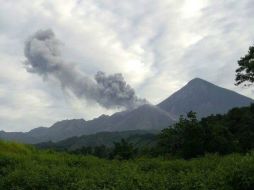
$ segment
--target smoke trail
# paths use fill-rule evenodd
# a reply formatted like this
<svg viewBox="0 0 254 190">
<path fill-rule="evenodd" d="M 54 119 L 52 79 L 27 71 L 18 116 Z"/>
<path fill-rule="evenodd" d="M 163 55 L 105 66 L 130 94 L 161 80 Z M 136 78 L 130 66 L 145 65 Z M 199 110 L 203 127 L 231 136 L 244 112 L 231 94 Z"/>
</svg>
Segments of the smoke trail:
<svg viewBox="0 0 254 190">
<path fill-rule="evenodd" d="M 26 41 L 25 46 L 24 52 L 26 59 L 25 64 L 28 72 L 36 73 L 43 77 L 44 79 L 48 79 L 48 77 L 53 77 L 58 80 L 61 84 L 63 88 L 70 90 L 79 98 L 84 98 L 89 101 L 93 101 L 99 103 L 102 107 L 110 108 L 123 107 L 128 109 L 135 108 L 148 102 L 144 99 L 141 99 L 136 96 L 134 90 L 126 82 L 121 74 L 117 74 L 106 76 L 106 74 L 100 71 L 95 75 L 94 79 L 92 79 L 78 71 L 75 67 L 65 62 L 62 58 L 59 49 L 59 45 L 62 43 L 58 40 L 57 40 L 52 30 L 39 30 L 32 36 Z"/>
</svg>

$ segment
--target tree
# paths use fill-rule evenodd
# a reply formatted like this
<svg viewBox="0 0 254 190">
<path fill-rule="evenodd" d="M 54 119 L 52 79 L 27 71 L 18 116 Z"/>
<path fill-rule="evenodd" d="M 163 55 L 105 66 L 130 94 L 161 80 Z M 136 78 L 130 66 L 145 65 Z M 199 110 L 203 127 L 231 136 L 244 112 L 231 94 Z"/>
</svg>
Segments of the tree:
<svg viewBox="0 0 254 190">
<path fill-rule="evenodd" d="M 212 115 L 201 119 L 200 123 L 202 126 L 204 135 L 203 140 L 204 138 L 204 151 L 208 153 L 215 153 L 226 154 L 231 152 L 229 151 L 232 151 L 233 142 L 232 135 L 225 123 L 225 117 L 222 115 L 218 114 L 216 115 Z"/>
<path fill-rule="evenodd" d="M 179 154 L 180 150 L 182 149 L 183 143 L 183 131 L 186 119 L 182 116 L 180 116 L 179 122 L 174 125 L 174 126 L 163 129 L 159 135 L 158 148 L 162 153 L 169 153 L 174 155 Z"/>
<path fill-rule="evenodd" d="M 203 133 L 203 129 L 198 120 L 197 119 L 196 113 L 191 111 L 187 114 L 187 118 L 185 122 L 184 129 L 183 137 L 184 141 L 183 142 L 182 153 L 184 158 L 188 159 L 194 157 L 199 156 L 204 154 L 204 141 L 203 137 L 204 137 Z"/>
<path fill-rule="evenodd" d="M 109 151 L 105 145 L 100 145 L 102 146 L 98 146 L 94 147 L 93 155 L 98 157 L 101 158 L 108 158 L 109 156 Z"/>
<path fill-rule="evenodd" d="M 135 155 L 137 151 L 132 144 L 127 142 L 125 139 L 121 139 L 121 141 L 119 142 L 115 142 L 114 145 L 113 153 L 112 158 L 116 158 L 120 160 L 127 160 L 133 158 L 134 158 Z"/>
<path fill-rule="evenodd" d="M 245 82 L 248 82 L 253 83 L 254 81 L 254 46 L 250 46 L 249 49 L 248 54 L 247 54 L 238 61 L 239 68 L 236 71 L 236 75 L 235 82 L 236 80 L 236 85 L 239 85 Z"/>
<path fill-rule="evenodd" d="M 187 114 L 187 118 L 181 117 L 180 118 L 178 123 L 177 123 L 172 127 L 163 130 L 159 136 L 158 148 L 162 149 L 163 154 L 164 153 L 170 153 L 170 154 L 182 156 L 187 159 L 193 157 L 204 154 L 203 143 L 203 131 L 201 126 L 197 119 L 196 114 L 195 112 L 190 112 Z"/>
</svg>

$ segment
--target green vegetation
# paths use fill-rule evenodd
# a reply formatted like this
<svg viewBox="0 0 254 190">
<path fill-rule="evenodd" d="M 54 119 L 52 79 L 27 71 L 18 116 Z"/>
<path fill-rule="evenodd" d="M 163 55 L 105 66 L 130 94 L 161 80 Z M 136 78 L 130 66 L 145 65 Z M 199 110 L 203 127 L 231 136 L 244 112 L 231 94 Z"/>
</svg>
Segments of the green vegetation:
<svg viewBox="0 0 254 190">
<path fill-rule="evenodd" d="M 110 132 L 100 132 L 95 134 L 87 135 L 81 135 L 83 136 L 69 138 L 58 142 L 46 142 L 40 143 L 36 145 L 38 148 L 49 149 L 47 148 L 52 148 L 56 150 L 60 150 L 69 151 L 80 149 L 87 147 L 88 149 L 92 149 L 95 147 L 105 146 L 108 147 L 113 147 L 115 142 L 120 142 L 122 138 L 123 139 L 127 140 L 128 142 L 133 144 L 133 146 L 137 147 L 148 146 L 152 146 L 157 143 L 156 142 L 155 134 L 157 134 L 161 131 L 133 130 L 132 131 Z"/>
<path fill-rule="evenodd" d="M 136 148 L 134 148 L 133 144 L 132 144 L 128 142 L 124 139 L 123 138 L 120 142 L 116 142 L 114 143 L 114 147 L 107 147 L 104 145 L 92 147 L 83 147 L 83 148 L 68 152 L 81 155 L 91 155 L 95 156 L 99 158 L 115 159 L 122 160 L 127 160 L 132 159 L 137 156 L 137 153 L 138 149 Z"/>
<path fill-rule="evenodd" d="M 159 136 L 160 138 L 158 146 L 158 150 L 162 153 L 166 154 L 167 153 L 172 155 L 179 156 L 185 158 L 192 158 L 198 156 L 204 155 L 206 153 L 212 153 L 227 154 L 235 152 L 245 153 L 254 149 L 254 104 L 250 105 L 252 106 L 240 108 L 235 108 L 231 110 L 225 115 L 214 115 L 204 118 L 199 121 L 197 119 L 195 113 L 191 112 L 187 114 L 187 118 L 181 117 L 178 123 L 176 123 L 173 127 L 169 128 L 163 130 Z"/>
<path fill-rule="evenodd" d="M 153 159 L 142 158 L 126 161 L 110 160 L 105 160 L 94 157 L 88 156 L 73 155 L 65 153 L 59 153 L 52 151 L 38 150 L 33 147 L 29 146 L 12 143 L 0 142 L 0 189 L 7 190 L 43 190 L 47 189 L 58 190 L 58 189 L 65 190 L 99 190 L 103 189 L 126 190 L 143 190 L 155 190 L 202 189 L 247 190 L 253 189 L 254 183 L 254 153 L 249 153 L 244 155 L 236 154 L 232 154 L 224 157 L 216 155 L 206 155 L 205 157 L 193 159 L 188 161 L 184 160 L 172 160 L 159 158 Z"/>
<path fill-rule="evenodd" d="M 249 82 L 250 84 L 254 83 L 254 46 L 250 46 L 249 49 L 248 53 L 238 61 L 238 65 L 239 67 L 236 71 L 236 75 L 235 82 L 236 80 L 236 85 L 239 85 L 245 82 Z"/>
</svg>

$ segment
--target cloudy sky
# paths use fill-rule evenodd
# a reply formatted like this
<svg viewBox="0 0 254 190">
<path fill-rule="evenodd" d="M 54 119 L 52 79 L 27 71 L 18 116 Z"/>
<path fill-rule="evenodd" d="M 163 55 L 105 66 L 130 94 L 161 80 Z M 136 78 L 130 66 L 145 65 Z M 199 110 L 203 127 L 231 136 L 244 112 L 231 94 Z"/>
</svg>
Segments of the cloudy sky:
<svg viewBox="0 0 254 190">
<path fill-rule="evenodd" d="M 249 46 L 254 44 L 254 19 L 253 15 L 254 5 L 254 0 L 225 0 L 221 1 L 205 0 L 130 0 L 123 1 L 111 0 L 36 0 L 32 1 L 22 0 L 0 0 L 0 130 L 11 131 L 26 131 L 38 126 L 49 126 L 59 120 L 77 118 L 91 119 L 102 114 L 111 114 L 117 110 L 103 108 L 97 104 L 89 102 L 63 90 L 57 83 L 51 82 L 35 74 L 29 73 L 25 68 L 24 44 L 28 38 L 40 29 L 51 29 L 61 43 L 61 50 L 63 59 L 87 76 L 93 77 L 99 70 L 109 74 L 122 73 L 125 79 L 135 90 L 138 96 L 144 98 L 155 104 L 167 97 L 180 88 L 193 78 L 199 77 L 226 88 L 231 89 L 248 96 L 254 98 L 253 88 L 234 87 L 234 72 L 237 66 L 237 60 L 247 52 Z"/>
</svg>

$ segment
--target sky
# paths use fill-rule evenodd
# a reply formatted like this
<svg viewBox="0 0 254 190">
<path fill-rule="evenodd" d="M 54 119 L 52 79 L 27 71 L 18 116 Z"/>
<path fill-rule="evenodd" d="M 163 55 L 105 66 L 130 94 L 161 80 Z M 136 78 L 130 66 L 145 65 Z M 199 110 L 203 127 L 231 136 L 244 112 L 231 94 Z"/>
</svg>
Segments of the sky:
<svg viewBox="0 0 254 190">
<path fill-rule="evenodd" d="M 81 73 L 88 77 L 93 78 L 98 71 L 102 71 L 109 75 L 121 73 L 128 84 L 135 90 L 137 97 L 144 98 L 153 104 L 157 104 L 185 85 L 190 80 L 197 77 L 204 79 L 222 87 L 230 89 L 254 99 L 254 91 L 253 87 L 234 86 L 235 71 L 238 59 L 246 54 L 249 46 L 254 44 L 254 19 L 253 15 L 254 5 L 254 0 L 225 0 L 221 1 L 207 0 L 130 0 L 126 1 L 106 0 L 36 0 L 32 1 L 22 0 L 0 0 L 0 65 L 2 69 L 0 69 L 0 130 L 11 131 L 26 131 L 39 126 L 51 126 L 54 122 L 65 119 L 82 118 L 86 120 L 92 119 L 102 114 L 111 114 L 120 110 L 116 108 L 105 108 L 95 102 L 88 101 L 84 98 L 79 98 L 72 92 L 65 90 L 56 82 L 27 71 L 24 64 L 26 60 L 24 53 L 25 42 L 37 31 L 49 29 L 53 31 L 60 45 L 62 59 Z"/>
</svg>

